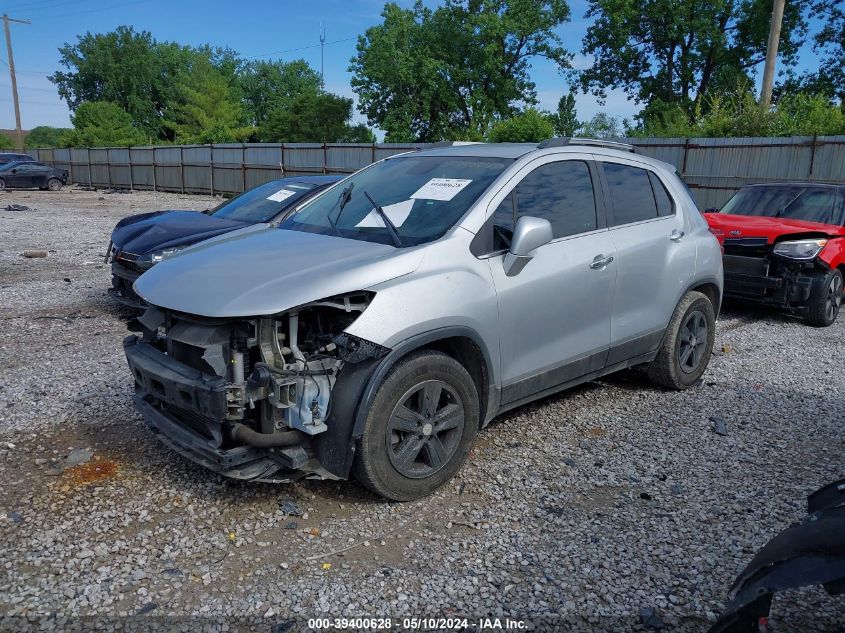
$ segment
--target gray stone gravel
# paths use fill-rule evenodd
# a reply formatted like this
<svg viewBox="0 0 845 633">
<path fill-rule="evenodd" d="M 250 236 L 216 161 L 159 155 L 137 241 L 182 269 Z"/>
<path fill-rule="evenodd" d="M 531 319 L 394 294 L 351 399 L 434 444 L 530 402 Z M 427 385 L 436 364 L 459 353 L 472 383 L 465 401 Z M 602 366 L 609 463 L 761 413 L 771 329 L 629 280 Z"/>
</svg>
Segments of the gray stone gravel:
<svg viewBox="0 0 845 633">
<path fill-rule="evenodd" d="M 208 197 L 145 193 L 107 195 L 70 189 L 63 192 L 6 192 L 0 203 L 33 206 L 31 211 L 0 211 L 0 517 L 5 545 L 0 564 L 0 614 L 7 624 L 38 616 L 121 618 L 141 613 L 191 627 L 182 617 L 243 618 L 265 631 L 275 623 L 317 616 L 494 616 L 530 619 L 538 629 L 614 631 L 642 630 L 642 609 L 653 609 L 669 630 L 703 631 L 722 609 L 730 583 L 763 543 L 803 514 L 806 494 L 843 474 L 845 400 L 843 321 L 828 329 L 812 329 L 783 314 L 729 305 L 719 322 L 715 354 L 703 384 L 682 394 L 653 389 L 638 373 L 626 372 L 510 412 L 481 433 L 467 465 L 455 480 L 430 498 L 407 504 L 385 503 L 349 482 L 304 482 L 283 487 L 225 481 L 168 451 L 154 439 L 130 405 L 131 383 L 120 347 L 128 314 L 110 303 L 105 293 L 110 275 L 101 258 L 114 222 L 128 213 L 163 208 L 204 208 L 215 201 Z M 845 600 L 804 588 L 775 598 L 772 630 L 841 631 L 845 626 Z M 75 448 L 95 451 L 86 463 L 51 473 Z M 47 249 L 47 259 L 25 259 L 22 251 Z M 715 434 L 711 415 L 724 420 L 728 435 Z M 237 630 L 236 621 L 226 619 L 217 630 Z"/>
</svg>

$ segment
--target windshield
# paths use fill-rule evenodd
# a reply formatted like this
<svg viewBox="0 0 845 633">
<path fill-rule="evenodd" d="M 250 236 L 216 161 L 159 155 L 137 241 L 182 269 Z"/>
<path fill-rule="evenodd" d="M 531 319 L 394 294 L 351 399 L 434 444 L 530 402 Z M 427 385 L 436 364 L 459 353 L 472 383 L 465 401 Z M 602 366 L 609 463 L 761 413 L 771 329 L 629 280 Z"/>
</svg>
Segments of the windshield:
<svg viewBox="0 0 845 633">
<path fill-rule="evenodd" d="M 269 221 L 277 214 L 303 198 L 306 194 L 314 190 L 318 185 L 309 183 L 297 182 L 287 182 L 277 180 L 269 182 L 247 191 L 221 204 L 210 213 L 213 217 L 249 223 L 257 223 Z"/>
<path fill-rule="evenodd" d="M 759 216 L 792 219 L 836 225 L 843 225 L 842 205 L 837 199 L 836 189 L 831 187 L 772 186 L 768 187 L 751 187 L 739 190 L 725 205 L 719 213 L 752 216 Z"/>
<path fill-rule="evenodd" d="M 394 227 L 402 246 L 422 244 L 439 238 L 454 225 L 512 160 L 501 158 L 444 156 L 403 156 L 378 163 L 355 174 L 333 189 L 309 202 L 296 213 L 281 224 L 280 228 L 327 234 L 335 234 L 342 237 L 391 244 L 396 243 L 391 234 Z M 389 228 L 376 208 L 377 203 L 393 226 Z"/>
</svg>

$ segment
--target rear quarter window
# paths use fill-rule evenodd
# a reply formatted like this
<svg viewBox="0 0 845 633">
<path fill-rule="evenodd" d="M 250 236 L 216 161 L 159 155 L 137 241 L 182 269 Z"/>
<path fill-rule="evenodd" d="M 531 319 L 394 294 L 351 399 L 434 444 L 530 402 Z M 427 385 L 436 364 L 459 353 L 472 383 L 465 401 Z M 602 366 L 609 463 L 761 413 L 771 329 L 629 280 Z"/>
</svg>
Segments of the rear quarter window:
<svg viewBox="0 0 845 633">
<path fill-rule="evenodd" d="M 612 205 L 613 217 L 613 225 L 617 226 L 647 220 L 658 218 L 658 208 L 648 171 L 632 166 L 605 162 L 602 166 L 608 186 Z"/>
</svg>

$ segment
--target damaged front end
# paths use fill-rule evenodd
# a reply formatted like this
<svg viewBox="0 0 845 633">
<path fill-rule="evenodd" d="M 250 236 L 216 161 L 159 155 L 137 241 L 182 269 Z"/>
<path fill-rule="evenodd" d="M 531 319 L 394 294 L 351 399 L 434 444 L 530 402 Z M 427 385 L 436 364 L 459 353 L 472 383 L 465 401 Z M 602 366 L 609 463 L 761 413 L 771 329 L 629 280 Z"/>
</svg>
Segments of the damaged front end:
<svg viewBox="0 0 845 633">
<path fill-rule="evenodd" d="M 814 277 L 828 268 L 827 264 L 816 257 L 828 240 L 822 239 L 788 240 L 770 245 L 766 237 L 746 237 L 742 238 L 726 238 L 723 242 L 723 254 L 725 286 L 725 296 L 754 301 L 803 312 L 811 293 Z M 818 245 L 817 250 L 806 255 L 788 250 L 790 246 L 813 242 Z"/>
<path fill-rule="evenodd" d="M 762 548 L 734 582 L 729 593 L 731 600 L 715 624 L 710 628 L 709 633 L 764 633 L 768 628 L 768 619 L 774 592 L 818 584 L 822 585 L 830 596 L 845 594 L 845 480 L 839 480 L 819 489 L 808 497 L 808 516 L 780 533 Z"/>
<path fill-rule="evenodd" d="M 346 478 L 353 458 L 353 427 L 357 406 L 368 379 L 388 349 L 348 334 L 344 331 L 368 307 L 374 293 L 357 292 L 313 302 L 274 316 L 226 319 L 202 317 L 151 307 L 137 320 L 138 335 L 124 339 L 125 352 L 135 381 L 135 405 L 165 444 L 201 465 L 231 478 L 265 481 L 290 481 L 301 477 Z"/>
</svg>

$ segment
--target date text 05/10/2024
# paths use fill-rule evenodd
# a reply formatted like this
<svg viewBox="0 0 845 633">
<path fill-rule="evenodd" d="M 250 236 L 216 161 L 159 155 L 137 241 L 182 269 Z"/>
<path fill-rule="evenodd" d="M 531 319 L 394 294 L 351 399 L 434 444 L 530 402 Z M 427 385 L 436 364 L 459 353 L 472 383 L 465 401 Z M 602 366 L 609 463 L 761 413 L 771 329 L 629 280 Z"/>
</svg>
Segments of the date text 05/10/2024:
<svg viewBox="0 0 845 633">
<path fill-rule="evenodd" d="M 309 629 L 317 631 L 328 630 L 409 630 L 432 631 L 446 630 L 463 631 L 518 631 L 527 629 L 527 622 L 518 619 L 487 617 L 473 619 L 456 617 L 445 618 L 429 617 L 384 618 L 380 617 L 354 617 L 352 618 L 310 618 L 307 623 Z"/>
</svg>

